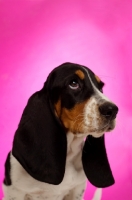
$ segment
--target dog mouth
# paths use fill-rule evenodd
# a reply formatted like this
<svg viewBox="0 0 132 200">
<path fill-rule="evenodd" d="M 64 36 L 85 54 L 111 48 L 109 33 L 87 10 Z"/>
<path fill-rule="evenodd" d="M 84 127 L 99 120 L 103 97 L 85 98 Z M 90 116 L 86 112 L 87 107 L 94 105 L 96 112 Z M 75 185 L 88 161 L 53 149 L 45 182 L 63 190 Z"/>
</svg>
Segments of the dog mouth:
<svg viewBox="0 0 132 200">
<path fill-rule="evenodd" d="M 112 131 L 115 127 L 115 125 L 112 125 L 108 126 L 108 127 L 106 131 L 107 132 L 108 132 Z"/>
<path fill-rule="evenodd" d="M 84 127 L 82 132 L 82 130 L 80 131 L 79 129 L 75 131 L 72 132 L 77 133 L 81 135 L 83 134 L 86 135 L 93 135 L 94 137 L 98 137 L 102 136 L 105 132 L 109 132 L 113 130 L 115 127 L 115 120 L 110 120 L 106 122 L 103 124 L 103 125 L 96 128 L 97 127 L 88 126 L 88 125 L 84 123 L 83 126 Z"/>
<path fill-rule="evenodd" d="M 115 120 L 111 120 L 113 121 L 110 121 L 106 123 L 104 123 L 106 124 L 98 128 L 91 128 L 91 130 L 88 130 L 93 133 L 99 134 L 112 131 L 115 127 Z"/>
<path fill-rule="evenodd" d="M 97 131 L 101 132 L 108 132 L 112 131 L 115 127 L 115 120 L 111 121 L 109 121 L 109 122 Z"/>
<path fill-rule="evenodd" d="M 98 129 L 91 130 L 91 132 L 89 134 L 96 138 L 98 138 L 104 135 L 106 133 L 104 132 L 109 132 L 113 130 L 115 127 L 115 122 L 113 121 L 114 122 L 110 122 L 108 123 L 104 126 Z"/>
</svg>

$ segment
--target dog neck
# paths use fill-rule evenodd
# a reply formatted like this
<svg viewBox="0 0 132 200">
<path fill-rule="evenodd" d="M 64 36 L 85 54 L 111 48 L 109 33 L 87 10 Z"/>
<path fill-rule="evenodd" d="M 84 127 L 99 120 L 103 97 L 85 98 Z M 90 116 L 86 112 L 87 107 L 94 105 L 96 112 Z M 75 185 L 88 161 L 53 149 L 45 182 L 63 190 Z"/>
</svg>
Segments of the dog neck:
<svg viewBox="0 0 132 200">
<path fill-rule="evenodd" d="M 67 135 L 67 159 L 70 161 L 71 160 L 80 153 L 82 154 L 82 149 L 84 144 L 84 140 L 86 136 L 87 135 L 82 134 L 78 137 L 79 136 L 72 133 L 73 132 L 68 132 Z"/>
</svg>

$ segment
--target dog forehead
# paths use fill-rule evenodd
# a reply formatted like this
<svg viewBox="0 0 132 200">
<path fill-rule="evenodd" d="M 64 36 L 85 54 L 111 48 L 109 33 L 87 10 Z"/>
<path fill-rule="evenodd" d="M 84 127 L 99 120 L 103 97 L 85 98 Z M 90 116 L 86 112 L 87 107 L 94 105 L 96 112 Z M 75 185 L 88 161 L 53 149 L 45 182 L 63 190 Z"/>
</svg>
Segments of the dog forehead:
<svg viewBox="0 0 132 200">
<path fill-rule="evenodd" d="M 92 70 L 87 67 L 77 64 L 71 63 L 64 63 L 53 70 L 52 73 L 55 75 L 56 79 L 63 80 L 66 78 L 76 75 L 81 79 L 84 80 L 85 78 L 85 80 L 89 79 L 90 76 L 92 80 L 94 78 L 95 80 L 95 75 L 93 71 L 92 73 Z"/>
<path fill-rule="evenodd" d="M 97 87 L 97 86 L 101 81 L 99 77 L 90 69 L 87 67 L 82 66 L 82 67 L 79 68 L 81 69 L 76 70 L 75 73 L 80 79 L 85 80 L 86 83 L 88 84 L 92 82 L 96 87 Z"/>
<path fill-rule="evenodd" d="M 68 81 L 73 81 L 71 80 L 77 77 L 87 86 L 89 87 L 93 86 L 90 84 L 92 83 L 96 86 L 94 87 L 98 87 L 99 81 L 99 80 L 92 70 L 89 68 L 85 66 L 77 64 L 71 63 L 64 63 L 56 68 L 52 71 L 51 72 L 48 78 L 50 84 L 49 87 L 62 87 Z"/>
</svg>

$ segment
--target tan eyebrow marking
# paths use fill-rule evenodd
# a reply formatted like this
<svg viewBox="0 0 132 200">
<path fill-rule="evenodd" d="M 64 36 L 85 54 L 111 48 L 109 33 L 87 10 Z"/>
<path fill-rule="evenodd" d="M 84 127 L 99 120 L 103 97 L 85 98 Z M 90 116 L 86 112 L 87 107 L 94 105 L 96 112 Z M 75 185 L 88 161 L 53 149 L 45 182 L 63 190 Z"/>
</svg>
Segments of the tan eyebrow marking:
<svg viewBox="0 0 132 200">
<path fill-rule="evenodd" d="M 75 74 L 79 76 L 80 79 L 84 79 L 85 77 L 84 73 L 80 70 L 76 70 Z"/>
<path fill-rule="evenodd" d="M 96 74 L 95 77 L 98 83 L 102 82 L 101 81 L 100 79 Z"/>
</svg>

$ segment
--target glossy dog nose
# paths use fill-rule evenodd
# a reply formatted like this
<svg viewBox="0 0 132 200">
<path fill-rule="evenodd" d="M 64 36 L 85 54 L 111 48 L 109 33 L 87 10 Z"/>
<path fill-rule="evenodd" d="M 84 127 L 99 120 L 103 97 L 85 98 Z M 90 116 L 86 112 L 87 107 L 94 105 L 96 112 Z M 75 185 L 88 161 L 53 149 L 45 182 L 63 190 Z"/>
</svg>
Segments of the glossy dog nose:
<svg viewBox="0 0 132 200">
<path fill-rule="evenodd" d="M 118 107 L 115 105 L 109 102 L 107 102 L 103 104 L 99 107 L 100 114 L 101 113 L 105 118 L 113 120 L 114 119 L 115 119 L 118 112 Z"/>
</svg>

